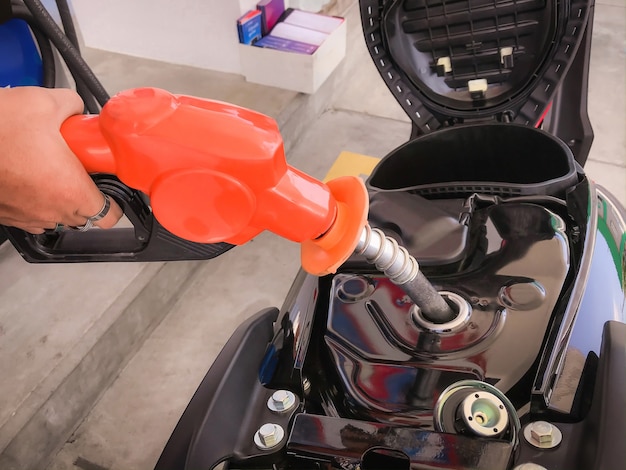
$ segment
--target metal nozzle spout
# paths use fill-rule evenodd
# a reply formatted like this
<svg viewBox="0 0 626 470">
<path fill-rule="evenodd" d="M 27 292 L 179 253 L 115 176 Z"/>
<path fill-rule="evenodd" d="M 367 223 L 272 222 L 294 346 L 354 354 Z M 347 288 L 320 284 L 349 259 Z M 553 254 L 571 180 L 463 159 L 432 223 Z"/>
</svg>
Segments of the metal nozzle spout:
<svg viewBox="0 0 626 470">
<path fill-rule="evenodd" d="M 410 298 L 421 310 L 424 317 L 434 323 L 445 323 L 454 319 L 456 314 L 447 302 L 436 290 L 424 275 L 420 272 L 417 260 L 412 256 L 392 238 L 388 237 L 379 229 L 373 229 L 367 224 L 363 230 L 356 248 L 355 253 L 364 255 L 368 262 L 372 263 L 396 284 L 402 287 Z"/>
</svg>

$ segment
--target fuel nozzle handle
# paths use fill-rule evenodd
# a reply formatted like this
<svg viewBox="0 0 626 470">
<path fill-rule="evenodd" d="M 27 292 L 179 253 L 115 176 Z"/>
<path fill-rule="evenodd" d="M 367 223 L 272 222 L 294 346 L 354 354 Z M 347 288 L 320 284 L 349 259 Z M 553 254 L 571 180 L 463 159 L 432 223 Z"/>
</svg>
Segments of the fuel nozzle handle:
<svg viewBox="0 0 626 470">
<path fill-rule="evenodd" d="M 61 132 L 69 146 L 89 173 L 113 175 L 124 184 L 149 198 L 149 217 L 154 216 L 162 227 L 179 238 L 200 244 L 225 242 L 239 246 L 266 230 L 302 245 L 302 264 L 306 271 L 320 275 L 335 271 L 352 253 L 367 216 L 368 198 L 364 184 L 356 177 L 341 178 L 327 185 L 288 165 L 285 158 L 282 138 L 275 120 L 260 113 L 223 102 L 173 94 L 157 88 L 139 88 L 121 92 L 110 99 L 99 116 L 74 116 L 64 122 Z"/>
</svg>

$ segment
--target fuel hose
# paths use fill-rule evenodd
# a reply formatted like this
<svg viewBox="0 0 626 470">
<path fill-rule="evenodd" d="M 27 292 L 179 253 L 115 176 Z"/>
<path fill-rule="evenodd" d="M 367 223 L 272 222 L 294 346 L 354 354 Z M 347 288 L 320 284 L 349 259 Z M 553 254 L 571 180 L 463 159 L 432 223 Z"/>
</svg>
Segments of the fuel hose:
<svg viewBox="0 0 626 470">
<path fill-rule="evenodd" d="M 75 78 L 81 79 L 97 101 L 100 106 L 104 106 L 110 97 L 101 83 L 81 56 L 77 49 L 59 27 L 43 5 L 39 0 L 22 0 L 38 23 L 43 32 L 55 46 L 67 64 Z"/>
</svg>

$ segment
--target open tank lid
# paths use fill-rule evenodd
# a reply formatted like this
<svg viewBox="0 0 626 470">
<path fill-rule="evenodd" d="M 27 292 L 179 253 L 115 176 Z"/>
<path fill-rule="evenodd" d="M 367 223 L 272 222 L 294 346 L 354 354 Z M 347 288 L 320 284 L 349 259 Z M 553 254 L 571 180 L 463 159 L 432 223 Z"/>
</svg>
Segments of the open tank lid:
<svg viewBox="0 0 626 470">
<path fill-rule="evenodd" d="M 499 120 L 534 125 L 540 121 L 574 58 L 586 28 L 593 0 L 360 0 L 361 17 L 366 44 L 373 60 L 386 84 L 421 133 L 427 133 L 444 125 L 466 120 L 495 118 Z"/>
</svg>

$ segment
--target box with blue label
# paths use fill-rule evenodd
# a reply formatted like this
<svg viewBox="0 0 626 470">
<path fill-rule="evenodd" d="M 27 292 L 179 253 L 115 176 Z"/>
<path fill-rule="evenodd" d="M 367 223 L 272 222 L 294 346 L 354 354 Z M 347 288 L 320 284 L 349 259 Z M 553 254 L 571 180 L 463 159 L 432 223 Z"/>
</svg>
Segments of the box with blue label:
<svg viewBox="0 0 626 470">
<path fill-rule="evenodd" d="M 239 39 L 239 42 L 243 44 L 252 44 L 262 37 L 262 12 L 259 10 L 251 10 L 237 20 L 237 27 Z"/>
<path fill-rule="evenodd" d="M 242 73 L 249 82 L 306 93 L 314 93 L 325 81 L 345 57 L 346 47 L 346 22 L 343 18 L 331 17 L 320 18 L 312 17 L 308 18 L 296 11 L 296 15 L 288 11 L 286 17 L 273 28 L 269 35 L 265 36 L 253 46 L 240 44 L 239 48 Z"/>
</svg>

